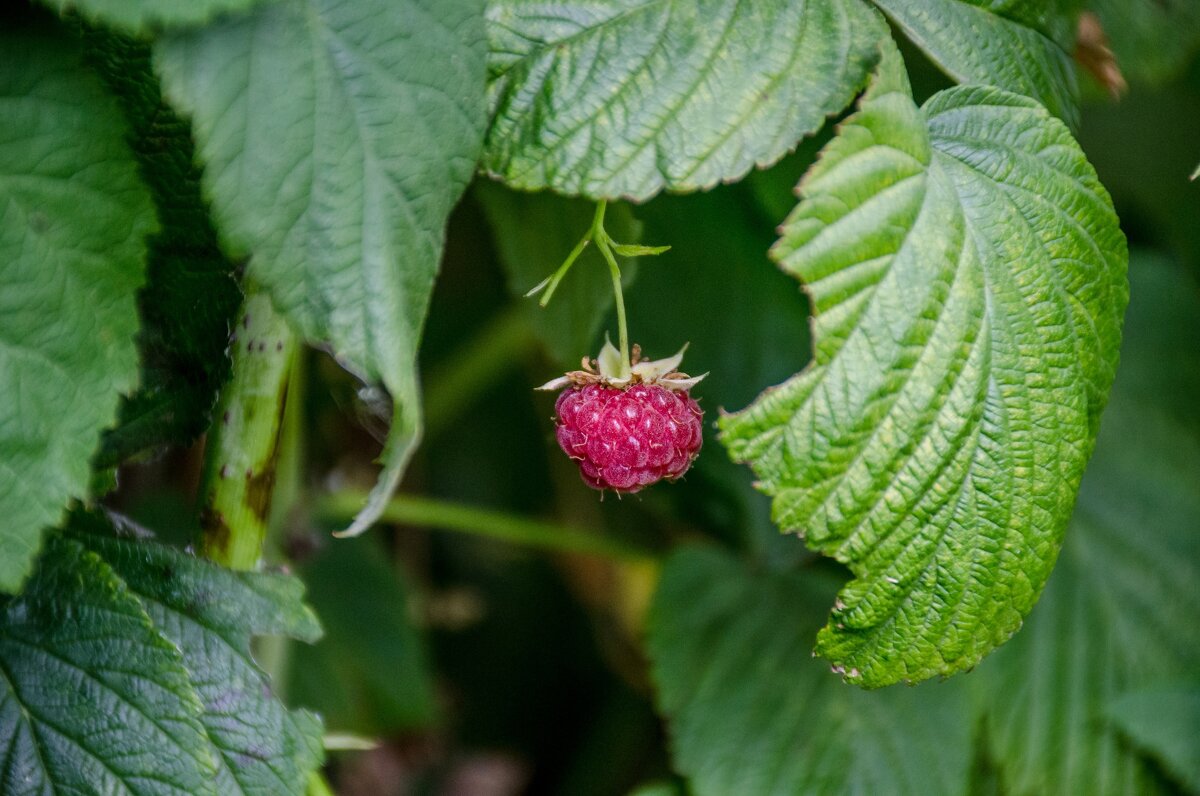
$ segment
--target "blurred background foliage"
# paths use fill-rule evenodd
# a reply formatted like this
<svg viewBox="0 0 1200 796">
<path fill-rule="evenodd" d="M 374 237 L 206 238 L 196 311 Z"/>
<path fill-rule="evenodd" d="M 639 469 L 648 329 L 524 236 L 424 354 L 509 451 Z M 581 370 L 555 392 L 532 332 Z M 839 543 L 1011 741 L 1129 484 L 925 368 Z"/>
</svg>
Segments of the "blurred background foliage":
<svg viewBox="0 0 1200 796">
<path fill-rule="evenodd" d="M 594 353 L 613 323 L 607 277 L 593 251 L 574 269 L 548 311 L 520 296 L 552 271 L 587 228 L 593 207 L 579 200 L 516 193 L 480 178 L 454 214 L 422 350 L 428 429 L 387 523 L 356 540 L 334 541 L 329 535 L 372 482 L 386 411 L 322 352 L 308 351 L 294 378 L 275 507 L 272 562 L 300 573 L 328 632 L 315 647 L 267 641 L 259 654 L 289 701 L 321 710 L 332 737 L 330 779 L 340 794 L 405 794 L 659 794 L 683 793 L 652 691 L 644 641 L 647 608 L 661 573 L 655 555 L 680 542 L 707 540 L 746 561 L 748 611 L 763 601 L 795 606 L 796 674 L 809 690 L 796 716 L 850 734 L 844 715 L 874 703 L 898 726 L 932 720 L 909 692 L 890 698 L 848 690 L 835 676 L 812 677 L 806 654 L 840 572 L 771 525 L 767 499 L 752 490 L 750 472 L 729 462 L 709 427 L 703 455 L 685 481 L 627 498 L 597 500 L 553 443 L 553 397 L 531 389 Z M 777 226 L 794 204 L 793 188 L 837 120 L 774 167 L 708 193 L 612 207 L 609 231 L 619 240 L 673 247 L 626 270 L 631 336 L 651 357 L 668 356 L 688 341 L 687 371 L 712 374 L 695 392 L 711 420 L 802 368 L 809 357 L 808 307 L 800 287 L 766 259 Z M 1134 311 L 1145 294 L 1195 302 L 1200 266 L 1200 187 L 1186 179 L 1200 160 L 1195 121 L 1200 118 L 1200 16 L 1190 2 L 1142 3 L 1093 2 L 1110 35 L 1130 90 L 1117 101 L 1094 83 L 1086 85 L 1080 141 L 1112 195 L 1133 250 Z M 147 455 L 122 469 L 110 503 L 183 543 L 189 540 L 202 442 Z M 1194 788 L 1199 735 L 1155 742 L 1154 704 L 1185 705 L 1197 691 L 1172 699 L 1169 691 L 1127 697 L 1113 708 L 1120 747 L 1151 750 L 1122 787 Z M 1036 698 L 976 726 L 945 727 L 947 745 L 984 735 L 970 774 L 976 792 L 1037 792 L 1037 782 L 1003 774 L 998 757 L 1020 759 L 1019 771 L 1036 771 L 1043 751 L 1021 737 L 1020 710 L 1037 710 Z M 704 592 L 704 573 L 734 566 L 707 553 L 668 582 L 681 601 Z M 1115 513 L 1153 525 L 1156 517 L 1120 500 L 1120 467 L 1090 481 Z M 1069 621 L 1056 630 L 1026 632 L 996 657 L 1021 662 L 1075 626 Z M 681 766 L 707 792 L 720 791 L 723 773 L 681 747 Z M 571 552 L 541 543 L 553 535 L 603 537 L 614 555 Z M 912 50 L 905 52 L 919 96 L 946 86 L 944 79 Z M 1154 340 L 1175 350 L 1174 368 L 1196 372 L 1198 338 Z M 679 685 L 662 697 L 670 708 L 684 710 L 678 733 L 691 732 L 687 692 Z M 157 97 L 138 108 L 149 131 L 173 121 L 155 117 Z M 1195 429 L 1195 397 L 1177 402 L 1171 411 Z M 786 576 L 800 567 L 818 584 L 796 592 Z M 1050 584 L 1068 590 L 1081 562 L 1068 546 L 1070 572 Z M 1136 371 L 1159 349 L 1144 345 L 1125 362 Z M 1156 434 L 1165 450 L 1138 455 L 1172 461 L 1172 435 Z M 212 242 L 203 238 L 181 255 L 202 261 Z M 998 661 L 985 677 L 1026 679 Z M 684 641 L 661 667 L 688 665 Z M 881 764 L 845 753 L 845 767 Z M 1056 749 L 1054 715 L 1041 742 Z M 168 346 L 178 317 L 161 320 Z M 715 757 L 743 752 L 730 738 Z M 1171 519 L 1195 531 L 1196 513 Z M 769 674 L 789 683 L 791 664 Z M 1197 324 L 1183 319 L 1174 328 L 1194 333 Z M 1104 677 L 1081 664 L 1077 677 Z M 1121 428 L 1138 435 L 1136 418 Z M 153 280 L 148 290 L 174 290 Z"/>
</svg>

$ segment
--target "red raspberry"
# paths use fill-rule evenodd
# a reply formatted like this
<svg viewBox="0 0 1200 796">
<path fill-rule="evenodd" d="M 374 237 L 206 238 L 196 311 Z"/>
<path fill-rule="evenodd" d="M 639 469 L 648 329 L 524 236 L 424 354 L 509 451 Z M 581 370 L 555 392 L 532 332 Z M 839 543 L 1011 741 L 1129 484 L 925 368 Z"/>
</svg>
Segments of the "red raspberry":
<svg viewBox="0 0 1200 796">
<path fill-rule="evenodd" d="M 557 399 L 557 439 L 564 452 L 577 461 L 584 482 L 597 490 L 611 489 L 619 493 L 633 493 L 664 478 L 675 481 L 690 468 L 702 445 L 702 410 L 686 391 L 672 390 L 657 384 L 638 383 L 624 389 L 600 384 L 567 387 Z"/>
</svg>

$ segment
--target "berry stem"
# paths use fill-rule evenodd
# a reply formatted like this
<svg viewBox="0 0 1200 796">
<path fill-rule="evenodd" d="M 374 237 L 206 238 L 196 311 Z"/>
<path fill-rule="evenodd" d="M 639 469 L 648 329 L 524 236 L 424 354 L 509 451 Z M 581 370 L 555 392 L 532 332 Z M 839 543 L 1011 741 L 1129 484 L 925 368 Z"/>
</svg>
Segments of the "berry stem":
<svg viewBox="0 0 1200 796">
<path fill-rule="evenodd" d="M 610 536 L 499 511 L 409 495 L 397 495 L 392 498 L 380 516 L 381 522 L 438 529 L 489 537 L 516 544 L 623 560 L 647 560 L 659 557 L 654 550 Z M 316 514 L 326 522 L 339 523 L 352 516 L 361 506 L 365 496 L 355 491 L 333 492 L 318 501 Z"/>
<path fill-rule="evenodd" d="M 612 242 L 603 226 L 607 200 L 601 200 L 598 204 L 590 235 L 596 243 L 597 247 L 608 264 L 613 285 L 619 337 L 619 348 L 622 360 L 627 365 L 630 361 L 630 351 L 620 269 L 610 247 Z"/>
</svg>

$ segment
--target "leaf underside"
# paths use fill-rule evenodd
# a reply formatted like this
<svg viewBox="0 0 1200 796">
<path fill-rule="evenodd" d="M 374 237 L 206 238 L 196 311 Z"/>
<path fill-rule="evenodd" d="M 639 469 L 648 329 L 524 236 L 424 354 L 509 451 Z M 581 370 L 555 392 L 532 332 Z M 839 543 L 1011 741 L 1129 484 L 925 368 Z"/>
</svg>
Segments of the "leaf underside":
<svg viewBox="0 0 1200 796">
<path fill-rule="evenodd" d="M 236 256 L 250 255 L 247 277 L 266 288 L 280 312 L 311 342 L 329 346 L 342 364 L 367 382 L 384 384 L 393 399 L 393 420 L 383 455 L 384 470 L 368 504 L 350 530 L 363 531 L 381 510 L 402 472 L 421 430 L 416 354 L 450 211 L 473 173 L 484 127 L 485 41 L 480 3 L 475 0 L 371 0 L 357 5 L 326 0 L 282 0 L 193 32 L 167 36 L 156 45 L 156 61 L 168 98 L 191 116 L 205 170 L 205 183 L 227 249 Z"/>
<path fill-rule="evenodd" d="M 645 199 L 662 190 L 688 191 L 738 179 L 753 167 L 772 164 L 844 107 L 863 86 L 886 30 L 879 16 L 861 0 L 776 0 L 748 3 L 729 0 L 611 0 L 604 2 L 529 0 L 496 0 L 488 5 L 490 104 L 494 115 L 481 166 L 517 189 L 550 189 L 572 195 Z"/>
<path fill-rule="evenodd" d="M 783 268 L 804 281 L 814 306 L 814 364 L 740 413 L 722 418 L 723 440 L 735 459 L 750 463 L 773 502 L 774 519 L 784 530 L 802 533 L 810 547 L 844 562 L 856 576 L 843 590 L 816 647 L 854 682 L 871 687 L 967 670 L 1019 628 L 1053 566 L 1115 370 L 1127 290 L 1125 244 L 1107 195 L 1065 126 L 1032 101 L 991 87 L 960 87 L 941 92 L 917 108 L 895 48 L 888 48 L 876 81 L 801 185 L 801 200 L 772 252 Z"/>
<path fill-rule="evenodd" d="M 300 793 L 322 757 L 320 720 L 305 711 L 289 711 L 272 696 L 264 675 L 249 656 L 250 634 L 277 633 L 312 640 L 320 633 L 314 616 L 300 603 L 300 582 L 280 576 L 232 572 L 152 542 L 113 539 L 107 517 L 77 514 L 68 533 L 51 538 L 23 594 L 0 602 L 0 736 L 9 740 L 0 747 L 0 792 L 14 796 L 60 792 L 234 796 Z"/>
<path fill-rule="evenodd" d="M 67 500 L 87 494 L 91 458 L 102 430 L 114 421 L 120 394 L 134 388 L 139 373 L 134 339 L 138 322 L 134 296 L 144 277 L 145 237 L 156 227 L 150 197 L 139 180 L 118 109 L 83 65 L 79 50 L 67 40 L 38 29 L 13 28 L 0 33 L 0 119 L 0 364 L 0 517 L 0 592 L 16 590 L 32 563 L 43 528 L 59 524 Z"/>
</svg>

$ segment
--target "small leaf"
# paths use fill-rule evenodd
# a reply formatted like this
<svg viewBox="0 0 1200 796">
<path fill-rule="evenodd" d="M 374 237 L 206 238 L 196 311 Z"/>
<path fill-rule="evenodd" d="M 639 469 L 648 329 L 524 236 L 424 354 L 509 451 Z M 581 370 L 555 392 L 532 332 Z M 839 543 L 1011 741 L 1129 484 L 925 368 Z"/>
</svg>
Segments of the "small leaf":
<svg viewBox="0 0 1200 796">
<path fill-rule="evenodd" d="M 156 44 L 156 61 L 168 97 L 192 118 L 219 229 L 231 255 L 251 256 L 247 275 L 268 291 L 277 308 L 309 341 L 330 346 L 342 364 L 366 381 L 387 387 L 394 407 L 379 482 L 347 533 L 362 532 L 376 519 L 399 479 L 422 431 L 415 357 L 442 248 L 446 218 L 473 173 L 483 134 L 485 53 L 482 13 L 478 0 L 372 0 L 351 4 L 327 0 L 281 0 L 189 33 L 169 35 Z"/>
<path fill-rule="evenodd" d="M 1015 639 L 982 664 L 970 680 L 986 702 L 989 751 L 1009 794 L 1029 796 L 1051 793 L 1122 794 L 1164 793 L 1161 779 L 1104 718 L 1121 695 L 1162 688 L 1200 673 L 1200 590 L 1200 492 L 1200 428 L 1195 411 L 1195 397 L 1200 391 L 1200 365 L 1195 348 L 1180 342 L 1200 339 L 1200 306 L 1195 283 L 1178 266 L 1145 255 L 1131 261 L 1132 296 L 1119 374 L 1060 559 L 1042 598 Z"/>
<path fill-rule="evenodd" d="M 1200 737 L 1200 682 L 1181 686 L 1166 686 L 1132 692 L 1122 695 L 1110 706 L 1109 715 L 1122 732 L 1138 746 L 1158 760 L 1168 772 L 1193 793 L 1200 792 L 1200 753 L 1197 749 L 1197 741 Z"/>
<path fill-rule="evenodd" d="M 40 0 L 60 13 L 76 11 L 91 21 L 123 30 L 124 32 L 138 34 L 165 27 L 192 26 L 205 23 L 220 15 L 245 11 L 263 0 Z"/>
<path fill-rule="evenodd" d="M 661 246 L 649 246 L 633 244 L 616 244 L 612 247 L 616 253 L 624 257 L 651 256 L 658 255 L 670 250 L 671 246 L 667 245 Z"/>
<path fill-rule="evenodd" d="M 721 552 L 684 548 L 668 560 L 650 613 L 648 647 L 661 710 L 669 719 L 675 767 L 689 778 L 692 791 L 700 796 L 735 794 L 903 794 L 963 793 L 972 756 L 967 691 L 959 681 L 868 693 L 842 685 L 829 671 L 828 664 L 811 659 L 811 641 L 836 583 L 812 570 L 775 574 L 750 571 Z"/>
<path fill-rule="evenodd" d="M 107 564 L 75 542 L 56 537 L 48 540 L 37 569 L 18 598 L 0 598 L 0 739 L 0 792 L 14 796 L 54 793 L 129 793 L 138 796 L 225 796 L 214 788 L 215 763 L 201 718 L 202 709 L 178 649 L 158 632 L 138 600 Z"/>
<path fill-rule="evenodd" d="M 818 651 L 868 687 L 968 670 L 1020 627 L 1053 566 L 1115 370 L 1127 289 L 1125 244 L 1109 199 L 1065 126 L 1031 100 L 985 86 L 952 88 L 916 107 L 896 50 L 889 49 L 874 85 L 801 184 L 801 199 L 773 253 L 784 269 L 804 280 L 814 306 L 815 355 L 811 367 L 761 397 L 748 410 L 722 419 L 723 440 L 736 460 L 751 463 L 783 529 L 803 534 L 809 546 L 848 565 L 854 574 L 818 641 Z"/>
<path fill-rule="evenodd" d="M 878 16 L 861 0 L 639 0 L 546 2 L 542 0 L 493 0 L 488 7 L 492 121 L 482 167 L 513 187 L 598 197 L 646 199 L 662 190 L 691 191 L 740 178 L 753 167 L 772 164 L 844 107 L 863 85 L 886 30 Z"/>
<path fill-rule="evenodd" d="M 957 82 L 987 84 L 1033 98 L 1073 127 L 1078 124 L 1078 91 L 1073 66 L 1068 52 L 1045 35 L 1018 22 L 991 13 L 962 0 L 873 0 L 898 27 L 937 65 Z"/>
<path fill-rule="evenodd" d="M 138 323 L 134 295 L 144 279 L 145 237 L 156 227 L 149 194 L 139 180 L 119 111 L 98 81 L 84 69 L 78 48 L 44 29 L 12 25 L 0 32 L 0 118 L 0 285 L 0 517 L 0 591 L 15 591 L 30 567 L 43 528 L 59 524 L 67 500 L 86 495 L 90 480 L 89 463 L 103 429 L 114 421 L 120 395 L 135 387 L 138 371 L 134 338 Z"/>
</svg>

